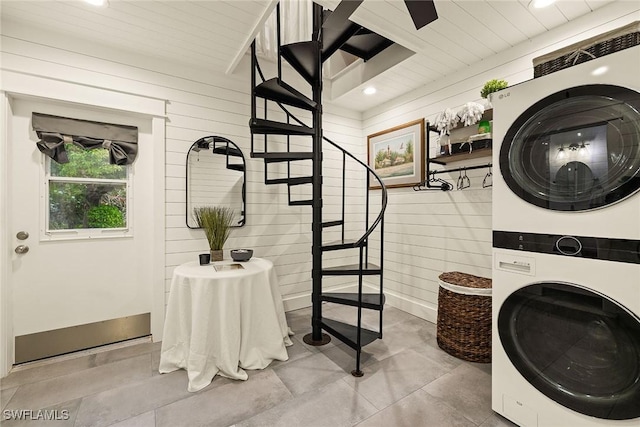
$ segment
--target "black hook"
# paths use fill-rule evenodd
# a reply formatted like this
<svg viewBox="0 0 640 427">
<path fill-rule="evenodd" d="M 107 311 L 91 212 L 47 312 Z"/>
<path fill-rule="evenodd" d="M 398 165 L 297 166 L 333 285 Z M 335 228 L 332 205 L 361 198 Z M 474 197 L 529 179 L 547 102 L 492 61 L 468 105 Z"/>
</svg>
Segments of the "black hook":
<svg viewBox="0 0 640 427">
<path fill-rule="evenodd" d="M 462 181 L 462 185 L 461 189 L 469 188 L 471 186 L 469 177 L 467 175 L 467 170 L 465 166 L 464 171 L 464 175 Z"/>
<path fill-rule="evenodd" d="M 468 176 L 467 175 L 466 167 L 459 169 L 459 175 L 457 183 L 457 189 L 460 190 L 470 187 L 470 180 Z M 464 175 L 462 175 L 462 171 L 464 171 Z"/>
<path fill-rule="evenodd" d="M 482 186 L 483 188 L 487 188 L 492 187 L 492 170 L 490 166 L 488 172 L 485 176 L 483 180 Z"/>
</svg>

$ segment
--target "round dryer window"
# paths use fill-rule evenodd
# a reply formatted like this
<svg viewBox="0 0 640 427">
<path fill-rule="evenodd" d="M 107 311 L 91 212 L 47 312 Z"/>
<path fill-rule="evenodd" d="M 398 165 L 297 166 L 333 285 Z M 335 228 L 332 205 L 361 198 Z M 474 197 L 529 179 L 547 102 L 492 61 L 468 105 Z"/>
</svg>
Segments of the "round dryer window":
<svg viewBox="0 0 640 427">
<path fill-rule="evenodd" d="M 587 85 L 564 90 L 542 99 L 520 115 L 507 132 L 500 151 L 500 170 L 507 184 L 514 193 L 527 202 L 550 210 L 567 211 L 580 211 L 601 208 L 625 199 L 640 189 L 640 93 L 621 87 L 609 85 Z"/>
<path fill-rule="evenodd" d="M 498 330 L 501 343 L 512 364 L 528 382 L 545 395 L 566 407 L 587 415 L 605 419 L 632 419 L 640 417 L 640 339 L 640 318 L 615 301 L 601 294 L 572 284 L 547 282 L 534 284 L 521 288 L 509 296 L 500 308 L 498 318 Z"/>
</svg>

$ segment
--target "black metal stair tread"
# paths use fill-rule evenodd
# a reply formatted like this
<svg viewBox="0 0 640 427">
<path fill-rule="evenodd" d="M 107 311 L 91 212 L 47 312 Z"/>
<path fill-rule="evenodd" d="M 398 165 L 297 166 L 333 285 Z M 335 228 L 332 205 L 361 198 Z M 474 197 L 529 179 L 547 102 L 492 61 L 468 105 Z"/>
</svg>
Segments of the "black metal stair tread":
<svg viewBox="0 0 640 427">
<path fill-rule="evenodd" d="M 299 185 L 311 183 L 313 182 L 313 177 L 297 177 L 293 178 L 282 178 L 266 179 L 265 184 L 269 185 L 278 184 Z"/>
<path fill-rule="evenodd" d="M 321 273 L 325 276 L 338 275 L 359 275 L 359 264 L 352 264 L 351 265 L 337 266 L 335 267 L 323 268 Z M 363 265 L 363 275 L 374 275 L 381 274 L 381 270 L 379 266 L 370 263 L 367 265 Z"/>
<path fill-rule="evenodd" d="M 255 92 L 256 96 L 300 108 L 309 110 L 313 110 L 317 107 L 317 103 L 283 81 L 276 77 L 264 82 L 255 87 Z"/>
<path fill-rule="evenodd" d="M 252 118 L 249 122 L 252 134 L 265 134 L 288 135 L 307 135 L 312 136 L 315 134 L 315 130 L 311 127 L 278 122 L 264 119 Z"/>
<path fill-rule="evenodd" d="M 227 168 L 228 169 L 240 171 L 245 171 L 245 167 L 244 164 L 230 164 L 226 166 Z"/>
<path fill-rule="evenodd" d="M 326 293 L 321 295 L 321 300 L 324 301 L 345 305 L 353 306 L 357 307 L 359 305 L 358 298 L 358 293 Z M 362 293 L 362 307 L 364 308 L 376 310 L 381 310 L 385 302 L 385 296 L 378 293 L 373 294 L 367 293 Z"/>
<path fill-rule="evenodd" d="M 308 83 L 313 84 L 317 80 L 318 76 L 319 46 L 318 41 L 305 41 L 281 46 L 280 51 L 281 55 Z"/>
<path fill-rule="evenodd" d="M 298 206 L 309 205 L 313 205 L 313 200 L 298 200 L 294 201 L 289 201 L 289 205 L 292 206 Z"/>
<path fill-rule="evenodd" d="M 325 61 L 339 49 L 353 36 L 363 27 L 350 21 L 346 20 L 341 26 L 335 26 L 323 28 L 323 38 L 322 61 Z"/>
<path fill-rule="evenodd" d="M 325 243 L 322 244 L 322 250 L 325 251 L 337 250 L 344 249 L 360 247 L 356 244 L 358 240 L 352 239 L 346 239 L 344 240 L 337 241 Z M 365 244 L 363 242 L 363 247 Z"/>
<path fill-rule="evenodd" d="M 243 157 L 243 155 L 241 151 L 240 150 L 233 147 L 226 147 L 222 146 L 224 147 L 216 147 L 212 150 L 213 152 L 214 153 L 232 156 L 239 157 Z"/>
<path fill-rule="evenodd" d="M 324 318 L 321 321 L 322 328 L 352 348 L 358 351 L 357 338 L 358 327 L 352 325 L 330 319 Z M 379 333 L 361 327 L 361 334 L 360 347 L 363 347 L 379 338 Z"/>
<path fill-rule="evenodd" d="M 340 28 L 344 25 L 344 21 L 348 21 L 353 12 L 359 7 L 363 0 L 350 0 L 346 1 L 340 1 L 333 11 L 325 11 L 323 15 L 325 16 L 322 26 L 325 31 L 328 28 Z"/>
<path fill-rule="evenodd" d="M 282 162 L 287 161 L 304 160 L 308 160 L 313 158 L 313 152 L 266 152 L 268 153 L 260 152 L 252 152 L 250 157 L 257 158 L 263 158 L 266 164 L 267 163 Z"/>
<path fill-rule="evenodd" d="M 334 221 L 327 221 L 322 223 L 322 227 L 325 228 L 330 227 L 343 225 L 345 221 L 341 220 L 336 220 Z"/>
<path fill-rule="evenodd" d="M 394 44 L 394 42 L 366 29 L 361 29 L 343 44 L 340 49 L 351 54 L 362 58 L 366 61 L 370 59 L 387 48 Z"/>
</svg>

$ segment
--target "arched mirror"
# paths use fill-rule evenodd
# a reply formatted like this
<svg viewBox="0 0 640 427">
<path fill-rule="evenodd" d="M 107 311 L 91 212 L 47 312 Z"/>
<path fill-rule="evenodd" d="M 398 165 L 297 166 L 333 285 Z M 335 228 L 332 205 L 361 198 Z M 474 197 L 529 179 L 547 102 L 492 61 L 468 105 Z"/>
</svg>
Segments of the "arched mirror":
<svg viewBox="0 0 640 427">
<path fill-rule="evenodd" d="M 232 226 L 239 227 L 244 225 L 246 221 L 245 205 L 246 199 L 245 181 L 246 175 L 246 165 L 243 153 L 237 145 L 226 138 L 218 136 L 208 136 L 200 139 L 191 146 L 187 154 L 186 171 L 186 223 L 189 228 L 199 228 L 193 214 L 194 208 L 201 206 L 223 206 L 232 208 L 236 214 Z"/>
</svg>

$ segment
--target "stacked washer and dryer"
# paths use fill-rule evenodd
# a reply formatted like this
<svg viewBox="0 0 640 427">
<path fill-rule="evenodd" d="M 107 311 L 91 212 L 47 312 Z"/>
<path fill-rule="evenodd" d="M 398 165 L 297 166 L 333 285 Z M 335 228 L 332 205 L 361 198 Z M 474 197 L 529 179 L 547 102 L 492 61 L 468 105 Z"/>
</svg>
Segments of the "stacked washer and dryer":
<svg viewBox="0 0 640 427">
<path fill-rule="evenodd" d="M 493 94 L 494 120 L 494 156 L 493 211 L 493 252 L 492 405 L 494 410 L 521 426 L 639 426 L 640 419 L 640 47 L 634 47 L 522 83 Z"/>
</svg>

